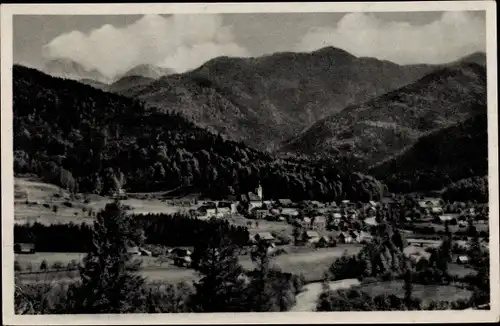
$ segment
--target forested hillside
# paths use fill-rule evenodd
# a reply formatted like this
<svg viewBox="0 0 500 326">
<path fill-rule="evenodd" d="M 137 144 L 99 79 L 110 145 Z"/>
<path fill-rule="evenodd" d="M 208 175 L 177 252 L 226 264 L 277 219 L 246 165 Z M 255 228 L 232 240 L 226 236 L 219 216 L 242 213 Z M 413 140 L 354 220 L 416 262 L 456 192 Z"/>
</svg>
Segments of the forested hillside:
<svg viewBox="0 0 500 326">
<path fill-rule="evenodd" d="M 371 58 L 359 58 L 337 48 L 329 47 L 309 53 L 281 53 L 255 58 L 240 58 L 218 57 L 207 62 L 197 69 L 186 73 L 167 76 L 153 82 L 138 87 L 134 85 L 129 89 L 122 88 L 116 91 L 123 95 L 141 99 L 151 105 L 166 109 L 171 109 L 181 113 L 197 123 L 227 135 L 232 139 L 244 141 L 255 148 L 272 150 L 278 148 L 281 142 L 301 132 L 319 119 L 341 110 L 349 105 L 362 102 L 415 81 L 434 69 L 432 65 L 412 65 L 404 66 Z"/>
<path fill-rule="evenodd" d="M 399 155 L 371 169 L 370 173 L 380 178 L 394 191 L 412 191 L 441 189 L 460 179 L 488 175 L 488 137 L 486 107 L 480 108 L 485 112 L 466 121 L 422 137 L 413 147 Z M 484 195 L 478 194 L 473 197 L 484 199 Z M 460 200 L 464 200 L 464 196 L 459 194 Z M 456 189 L 457 184 L 450 189 Z"/>
<path fill-rule="evenodd" d="M 117 187 L 117 183 L 129 191 L 140 191 L 167 190 L 181 188 L 192 191 L 199 191 L 214 197 L 252 190 L 260 180 L 264 188 L 264 197 L 275 197 L 330 199 L 350 198 L 365 200 L 380 197 L 382 185 L 375 179 L 344 169 L 338 164 L 305 161 L 293 158 L 279 159 L 250 148 L 243 144 L 225 139 L 196 126 L 182 117 L 167 110 L 148 110 L 138 101 L 98 90 L 74 81 L 51 77 L 38 71 L 20 66 L 13 66 L 14 90 L 14 165 L 16 173 L 35 173 L 47 181 L 61 185 L 70 190 L 105 194 Z"/>
<path fill-rule="evenodd" d="M 304 153 L 308 154 L 325 153 L 335 156 L 340 154 L 353 156 L 369 165 L 385 160 L 412 145 L 422 136 L 430 132 L 451 126 L 467 119 L 486 112 L 486 74 L 485 67 L 475 63 L 465 62 L 451 65 L 429 74 L 412 84 L 378 97 L 359 105 L 353 105 L 316 123 L 305 132 L 285 145 L 283 151 Z M 437 163 L 436 168 L 442 167 Z"/>
</svg>

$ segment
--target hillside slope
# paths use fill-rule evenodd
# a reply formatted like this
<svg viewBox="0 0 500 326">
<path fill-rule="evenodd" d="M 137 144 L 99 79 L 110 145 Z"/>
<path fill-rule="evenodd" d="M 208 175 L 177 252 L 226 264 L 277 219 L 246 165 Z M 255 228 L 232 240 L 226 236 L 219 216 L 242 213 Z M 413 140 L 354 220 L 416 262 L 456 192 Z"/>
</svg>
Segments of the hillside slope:
<svg viewBox="0 0 500 326">
<path fill-rule="evenodd" d="M 281 53 L 255 58 L 238 58 L 218 57 L 207 62 L 197 69 L 186 73 L 167 76 L 143 86 L 117 90 L 120 94 L 143 100 L 150 105 L 179 112 L 197 123 L 227 135 L 232 139 L 244 141 L 255 148 L 273 150 L 283 141 L 301 132 L 318 120 L 351 104 L 363 102 L 371 98 L 415 81 L 434 69 L 436 67 L 425 65 L 401 66 L 390 62 L 369 58 L 358 58 L 340 49 L 329 47 L 310 53 Z"/>
<path fill-rule="evenodd" d="M 388 93 L 359 105 L 351 106 L 316 123 L 305 132 L 284 145 L 282 151 L 312 154 L 316 153 L 343 154 L 351 154 L 368 165 L 382 161 L 412 145 L 422 136 L 430 132 L 444 128 L 485 112 L 486 96 L 486 68 L 471 62 L 452 65 L 429 74 L 412 84 Z"/>
<path fill-rule="evenodd" d="M 342 171 L 330 164 L 315 163 L 293 159 L 277 159 L 267 154 L 248 147 L 242 143 L 226 140 L 221 136 L 198 127 L 179 115 L 163 111 L 147 110 L 138 101 L 96 89 L 78 82 L 51 77 L 36 70 L 14 65 L 13 71 L 14 135 L 14 167 L 16 173 L 35 173 L 47 182 L 55 183 L 73 191 L 108 194 L 119 185 L 132 192 L 142 192 L 177 189 L 200 192 L 215 197 L 238 193 L 255 189 L 259 180 L 264 188 L 264 196 L 271 198 L 289 197 L 299 199 L 312 198 L 335 199 L 344 198 L 368 200 L 380 197 L 382 185 L 373 178 L 346 170 Z"/>
<path fill-rule="evenodd" d="M 432 190 L 440 189 L 458 180 L 476 176 L 483 176 L 488 174 L 488 145 L 487 114 L 483 113 L 465 121 L 422 137 L 411 148 L 397 156 L 372 168 L 369 173 L 377 176 L 387 184 L 392 191 L 405 191 Z M 486 113 L 486 107 L 482 108 Z"/>
</svg>

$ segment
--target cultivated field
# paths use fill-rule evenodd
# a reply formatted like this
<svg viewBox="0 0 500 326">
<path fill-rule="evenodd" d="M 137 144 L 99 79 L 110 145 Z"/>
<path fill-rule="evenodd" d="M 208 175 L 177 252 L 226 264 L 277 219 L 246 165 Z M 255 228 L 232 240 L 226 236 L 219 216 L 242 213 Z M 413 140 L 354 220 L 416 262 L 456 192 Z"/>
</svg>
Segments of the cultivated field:
<svg viewBox="0 0 500 326">
<path fill-rule="evenodd" d="M 422 300 L 424 304 L 428 304 L 431 301 L 441 300 L 446 301 L 453 301 L 461 299 L 468 300 L 472 293 L 471 291 L 454 286 L 431 285 L 413 284 L 413 295 Z M 403 281 L 389 281 L 387 282 L 377 282 L 364 284 L 359 287 L 360 290 L 366 292 L 372 296 L 384 294 L 393 294 L 399 297 L 404 297 Z"/>
</svg>

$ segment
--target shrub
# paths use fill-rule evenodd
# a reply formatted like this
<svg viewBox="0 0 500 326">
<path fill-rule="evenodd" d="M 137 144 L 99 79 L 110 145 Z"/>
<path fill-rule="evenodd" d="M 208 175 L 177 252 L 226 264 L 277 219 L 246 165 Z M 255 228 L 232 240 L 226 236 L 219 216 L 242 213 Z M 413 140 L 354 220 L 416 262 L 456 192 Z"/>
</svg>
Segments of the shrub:
<svg viewBox="0 0 500 326">
<path fill-rule="evenodd" d="M 64 267 L 63 263 L 59 261 L 57 261 L 52 264 L 52 269 L 54 269 L 58 271 Z"/>
<path fill-rule="evenodd" d="M 67 208 L 68 207 L 72 208 L 73 206 L 73 205 L 70 201 L 67 201 L 63 202 L 63 206 L 64 204 Z"/>
<path fill-rule="evenodd" d="M 14 271 L 18 272 L 22 271 L 22 268 L 19 262 L 17 261 L 15 261 L 14 264 Z"/>
<path fill-rule="evenodd" d="M 43 260 L 42 261 L 39 268 L 42 271 L 46 271 L 48 268 L 48 264 L 46 260 L 45 259 Z"/>
</svg>

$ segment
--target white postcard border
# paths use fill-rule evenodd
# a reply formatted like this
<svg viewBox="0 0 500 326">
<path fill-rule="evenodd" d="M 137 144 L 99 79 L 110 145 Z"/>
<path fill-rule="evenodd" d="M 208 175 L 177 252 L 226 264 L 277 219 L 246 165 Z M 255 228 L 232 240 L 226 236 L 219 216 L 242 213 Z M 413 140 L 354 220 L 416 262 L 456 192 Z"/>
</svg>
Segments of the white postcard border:
<svg viewBox="0 0 500 326">
<path fill-rule="evenodd" d="M 102 324 L 115 325 L 150 324 L 237 324 L 254 323 L 285 324 L 366 323 L 453 322 L 457 323 L 498 321 L 500 304 L 499 253 L 498 156 L 497 94 L 496 5 L 494 1 L 424 1 L 410 2 L 372 3 L 368 2 L 340 3 L 238 3 L 126 4 L 45 4 L 1 5 L 1 117 L 2 131 L 1 135 L 2 179 L 2 302 L 4 325 L 65 325 L 70 324 L 85 325 Z M 14 315 L 13 264 L 14 260 L 13 245 L 14 200 L 12 112 L 12 18 L 13 14 L 34 15 L 97 15 L 112 15 L 160 13 L 216 13 L 343 12 L 386 12 L 409 11 L 464 11 L 486 10 L 487 40 L 487 68 L 489 167 L 490 229 L 490 246 L 491 310 L 384 312 L 348 312 L 276 313 L 202 314 L 133 314 L 111 315 Z"/>
</svg>

